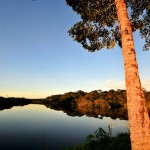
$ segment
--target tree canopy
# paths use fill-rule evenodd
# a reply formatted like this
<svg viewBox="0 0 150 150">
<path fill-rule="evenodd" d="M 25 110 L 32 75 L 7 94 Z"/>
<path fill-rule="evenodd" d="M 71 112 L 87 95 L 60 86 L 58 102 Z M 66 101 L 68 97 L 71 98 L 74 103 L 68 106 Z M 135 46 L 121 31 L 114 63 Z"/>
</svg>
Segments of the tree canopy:
<svg viewBox="0 0 150 150">
<path fill-rule="evenodd" d="M 116 45 L 117 42 L 120 47 L 121 47 L 121 35 L 119 30 L 117 14 L 116 11 L 115 0 L 101 0 L 103 1 L 97 0 L 66 0 L 67 4 L 67 5 L 71 6 L 74 11 L 81 16 L 81 21 L 78 22 L 68 31 L 70 36 L 76 41 L 82 44 L 82 46 L 86 49 L 91 52 L 93 52 L 96 50 L 100 50 L 103 48 L 111 49 L 112 48 Z M 145 45 L 143 46 L 143 50 L 148 50 L 150 45 L 150 5 L 149 0 L 126 0 L 127 8 L 128 8 L 128 12 L 133 32 L 139 30 L 140 36 L 145 39 Z"/>
</svg>

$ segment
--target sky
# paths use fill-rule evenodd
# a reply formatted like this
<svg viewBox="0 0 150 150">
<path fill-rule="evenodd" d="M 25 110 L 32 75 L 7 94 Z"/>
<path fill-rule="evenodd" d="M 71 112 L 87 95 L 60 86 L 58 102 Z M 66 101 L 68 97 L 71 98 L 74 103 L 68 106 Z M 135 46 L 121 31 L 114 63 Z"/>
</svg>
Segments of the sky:
<svg viewBox="0 0 150 150">
<path fill-rule="evenodd" d="M 67 6 L 65 0 L 38 0 L 34 1 L 30 0 L 0 0 L 0 78 L 0 96 L 9 97 L 43 98 L 56 94 L 61 94 L 72 91 L 74 92 L 80 90 L 87 92 L 100 89 L 103 91 L 113 89 L 125 89 L 124 73 L 122 53 L 120 47 L 116 46 L 114 49 L 108 50 L 104 49 L 91 53 L 84 49 L 80 44 L 76 42 L 68 35 L 67 31 L 78 21 L 80 21 L 80 17 L 76 13 L 72 11 L 71 7 Z M 150 51 L 143 51 L 142 49 L 144 42 L 140 37 L 138 33 L 134 33 L 134 37 L 135 47 L 137 55 L 137 59 L 139 66 L 139 71 L 142 85 L 146 90 L 150 90 Z"/>
</svg>

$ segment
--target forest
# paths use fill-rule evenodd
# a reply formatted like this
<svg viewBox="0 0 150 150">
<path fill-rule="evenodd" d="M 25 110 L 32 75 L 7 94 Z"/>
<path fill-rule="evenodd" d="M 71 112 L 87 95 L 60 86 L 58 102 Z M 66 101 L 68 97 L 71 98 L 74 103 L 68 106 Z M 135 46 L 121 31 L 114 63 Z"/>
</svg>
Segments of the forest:
<svg viewBox="0 0 150 150">
<path fill-rule="evenodd" d="M 20 98 L 10 97 L 8 98 L 0 97 L 0 110 L 7 109 L 8 109 L 14 106 L 21 106 L 29 104 L 40 104 L 44 105 L 49 108 L 56 110 L 61 110 L 70 116 L 81 116 L 85 115 L 91 117 L 96 117 L 101 118 L 104 116 L 108 116 L 114 119 L 118 118 L 127 120 L 128 119 L 127 110 L 127 105 L 126 90 L 119 90 L 121 89 L 115 90 L 112 89 L 108 91 L 96 90 L 94 90 L 90 92 L 86 92 L 79 90 L 75 92 L 68 92 L 63 94 L 53 95 L 47 97 L 42 99 L 32 99 Z M 145 91 L 144 92 L 146 99 L 147 106 L 150 114 L 150 91 L 143 90 Z"/>
</svg>

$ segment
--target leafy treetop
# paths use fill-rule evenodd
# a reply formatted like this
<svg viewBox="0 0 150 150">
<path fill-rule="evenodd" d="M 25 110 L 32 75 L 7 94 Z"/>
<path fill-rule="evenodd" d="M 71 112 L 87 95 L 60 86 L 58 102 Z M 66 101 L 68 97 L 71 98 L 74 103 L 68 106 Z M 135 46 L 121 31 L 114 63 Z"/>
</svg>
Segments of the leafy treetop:
<svg viewBox="0 0 150 150">
<path fill-rule="evenodd" d="M 120 47 L 121 47 L 121 37 L 118 25 L 118 21 L 115 3 L 115 0 L 66 0 L 67 4 L 67 5 L 71 6 L 74 11 L 81 16 L 81 21 L 78 22 L 68 31 L 70 36 L 76 41 L 82 44 L 83 47 L 91 52 L 93 52 L 96 50 L 100 50 L 105 47 L 105 48 L 110 49 L 114 47 L 117 42 Z M 144 50 L 148 50 L 148 49 L 150 45 L 150 5 L 149 0 L 126 0 L 127 7 L 129 12 L 129 16 L 133 32 L 137 31 L 138 29 L 140 32 L 140 36 L 145 39 L 145 44 L 143 48 Z"/>
</svg>

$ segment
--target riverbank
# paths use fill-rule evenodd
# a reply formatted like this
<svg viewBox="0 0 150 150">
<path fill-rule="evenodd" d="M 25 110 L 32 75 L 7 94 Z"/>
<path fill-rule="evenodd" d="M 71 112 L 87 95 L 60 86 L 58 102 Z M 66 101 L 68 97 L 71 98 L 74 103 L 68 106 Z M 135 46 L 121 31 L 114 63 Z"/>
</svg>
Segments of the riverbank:
<svg viewBox="0 0 150 150">
<path fill-rule="evenodd" d="M 0 97 L 0 110 L 9 109 L 15 106 L 23 106 L 29 104 L 33 103 L 32 102 L 32 100 L 24 98 L 18 98 L 10 97 L 6 98 L 4 97 Z"/>
<path fill-rule="evenodd" d="M 85 115 L 91 117 L 101 117 L 105 116 L 110 117 L 114 119 L 118 118 L 126 120 L 128 119 L 127 110 L 127 105 L 126 90 L 112 90 L 108 91 L 94 90 L 95 91 L 87 92 L 89 93 L 83 91 L 71 92 L 66 93 L 62 95 L 54 95 L 50 96 L 43 100 L 43 104 L 44 103 L 49 107 L 56 110 L 63 110 L 67 115 L 74 116 L 80 116 Z M 144 91 L 147 103 L 147 106 L 149 110 L 149 114 L 150 112 L 150 92 L 148 91 Z"/>
<path fill-rule="evenodd" d="M 114 90 L 106 91 L 96 90 L 89 92 L 88 93 L 80 90 L 76 92 L 70 92 L 63 94 L 48 96 L 47 98 L 41 99 L 35 99 L 17 98 L 11 97 L 13 98 L 8 98 L 0 97 L 0 110 L 7 109 L 8 109 L 14 106 L 20 106 L 30 104 L 40 104 L 44 105 L 49 108 L 56 110 L 61 110 L 70 116 L 81 116 L 85 115 L 91 117 L 101 118 L 104 116 L 110 117 L 114 119 L 118 118 L 126 120 L 128 119 L 127 110 L 127 106 L 126 91 L 124 90 Z M 144 91 L 147 103 L 147 106 L 149 110 L 149 115 L 150 113 L 150 91 Z"/>
</svg>

